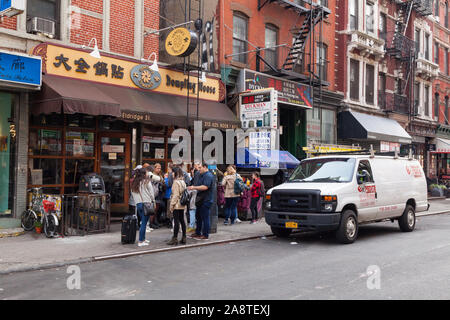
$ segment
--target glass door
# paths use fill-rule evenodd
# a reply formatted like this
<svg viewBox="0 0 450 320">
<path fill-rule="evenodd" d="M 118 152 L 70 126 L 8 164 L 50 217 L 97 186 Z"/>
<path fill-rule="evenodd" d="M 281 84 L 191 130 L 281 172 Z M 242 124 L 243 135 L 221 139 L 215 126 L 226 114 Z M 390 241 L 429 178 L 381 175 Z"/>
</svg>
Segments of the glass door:
<svg viewBox="0 0 450 320">
<path fill-rule="evenodd" d="M 130 164 L 130 135 L 122 133 L 101 133 L 99 136 L 99 153 L 100 157 L 99 162 L 99 171 L 104 180 L 106 192 L 111 195 L 111 212 L 128 212 L 129 188 Z"/>
</svg>

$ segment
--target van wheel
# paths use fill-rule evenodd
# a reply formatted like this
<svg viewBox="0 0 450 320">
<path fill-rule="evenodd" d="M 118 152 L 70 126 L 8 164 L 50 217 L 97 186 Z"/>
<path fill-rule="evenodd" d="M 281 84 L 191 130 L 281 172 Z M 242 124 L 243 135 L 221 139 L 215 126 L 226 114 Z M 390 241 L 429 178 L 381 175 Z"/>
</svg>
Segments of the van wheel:
<svg viewBox="0 0 450 320">
<path fill-rule="evenodd" d="M 407 205 L 402 215 L 398 220 L 399 226 L 402 232 L 410 232 L 414 230 L 415 226 L 416 219 L 415 216 L 415 210 L 413 206 L 409 205 Z"/>
<path fill-rule="evenodd" d="M 272 233 L 276 236 L 281 238 L 285 238 L 289 236 L 291 234 L 292 230 L 290 229 L 280 228 L 271 226 Z"/>
<path fill-rule="evenodd" d="M 339 242 L 344 244 L 348 244 L 352 243 L 356 240 L 358 233 L 358 224 L 357 220 L 356 215 L 352 210 L 345 210 L 342 215 L 341 222 L 337 231 L 336 232 L 336 237 Z"/>
</svg>

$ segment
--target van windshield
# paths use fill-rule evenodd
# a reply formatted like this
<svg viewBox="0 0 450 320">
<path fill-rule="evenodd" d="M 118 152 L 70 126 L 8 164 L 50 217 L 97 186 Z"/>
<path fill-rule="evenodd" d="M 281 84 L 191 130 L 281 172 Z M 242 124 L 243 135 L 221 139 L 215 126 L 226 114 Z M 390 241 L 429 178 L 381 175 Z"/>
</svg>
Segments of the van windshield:
<svg viewBox="0 0 450 320">
<path fill-rule="evenodd" d="M 356 160 L 353 158 L 317 158 L 300 161 L 301 162 L 290 177 L 288 182 L 338 182 L 336 183 L 349 182 L 352 180 Z"/>
</svg>

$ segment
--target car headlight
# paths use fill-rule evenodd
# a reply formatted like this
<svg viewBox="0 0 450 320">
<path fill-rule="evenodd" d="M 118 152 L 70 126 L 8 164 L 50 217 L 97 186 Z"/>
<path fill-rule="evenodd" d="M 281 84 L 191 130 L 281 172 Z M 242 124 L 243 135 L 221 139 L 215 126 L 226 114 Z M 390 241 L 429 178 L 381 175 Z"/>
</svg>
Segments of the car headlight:
<svg viewBox="0 0 450 320">
<path fill-rule="evenodd" d="M 332 212 L 336 210 L 337 204 L 337 196 L 333 195 L 326 195 L 321 197 L 321 211 L 324 212 Z"/>
</svg>

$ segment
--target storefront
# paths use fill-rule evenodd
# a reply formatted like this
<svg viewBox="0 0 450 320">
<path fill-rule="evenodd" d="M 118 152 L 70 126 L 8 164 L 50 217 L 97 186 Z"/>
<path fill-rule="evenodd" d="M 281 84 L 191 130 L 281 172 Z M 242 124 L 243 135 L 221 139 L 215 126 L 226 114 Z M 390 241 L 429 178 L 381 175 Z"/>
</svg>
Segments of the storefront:
<svg viewBox="0 0 450 320">
<path fill-rule="evenodd" d="M 301 158 L 303 155 L 302 147 L 306 146 L 307 140 L 307 110 L 312 109 L 312 91 L 310 87 L 299 83 L 280 78 L 273 77 L 265 74 L 246 69 L 242 69 L 239 75 L 237 83 L 237 89 L 239 93 L 252 92 L 273 88 L 276 92 L 277 98 L 272 107 L 276 112 L 272 112 L 270 123 L 266 124 L 263 118 L 253 123 L 255 129 L 269 127 L 276 130 L 279 135 L 279 141 L 280 149 L 288 151 L 297 158 Z M 243 128 L 252 127 L 252 119 L 248 121 L 248 115 L 240 110 L 237 110 L 237 114 L 240 114 Z M 272 125 L 276 122 L 276 128 Z M 237 106 L 241 109 L 242 105 Z"/>
<path fill-rule="evenodd" d="M 28 111 L 28 93 L 39 89 L 41 85 L 41 58 L 27 55 L 1 51 L 0 54 L 0 216 L 4 216 L 19 217 L 21 213 L 25 208 L 24 203 L 16 200 L 26 196 L 26 157 L 26 152 L 27 126 L 26 115 Z"/>
<path fill-rule="evenodd" d="M 439 125 L 437 131 L 436 138 L 432 142 L 432 150 L 430 153 L 434 162 L 435 171 L 433 173 L 432 177 L 438 178 L 440 184 L 450 184 L 450 126 L 444 125 Z"/>
<path fill-rule="evenodd" d="M 173 129 L 191 127 L 197 118 L 203 121 L 203 127 L 234 128 L 240 125 L 233 113 L 222 101 L 224 96 L 223 87 L 219 79 L 208 77 L 205 82 L 200 82 L 192 74 L 189 78 L 183 73 L 160 67 L 158 71 L 151 70 L 150 66 L 137 61 L 120 59 L 106 54 L 99 59 L 93 58 L 87 51 L 41 43 L 33 52 L 43 57 L 43 84 L 41 92 L 33 96 L 31 103 L 28 157 L 28 187 L 42 186 L 47 194 L 69 194 L 77 191 L 80 177 L 86 173 L 97 172 L 104 178 L 106 191 L 111 194 L 111 211 L 124 212 L 128 210 L 130 170 L 138 164 L 145 162 L 152 164 L 159 162 L 165 170 L 171 159 L 171 149 L 179 142 L 171 139 Z M 197 93 L 199 98 L 197 107 Z"/>
<path fill-rule="evenodd" d="M 403 152 L 403 154 L 407 153 L 411 147 L 414 156 L 421 164 L 427 177 L 432 177 L 436 175 L 436 158 L 435 154 L 430 152 L 433 148 L 431 144 L 436 136 L 436 125 L 428 122 L 422 121 L 415 119 L 410 123 L 408 132 L 412 138 L 412 144 L 409 146 L 405 145 L 405 149 Z"/>
<path fill-rule="evenodd" d="M 410 145 L 412 142 L 412 138 L 398 122 L 392 119 L 380 117 L 352 111 L 344 111 L 338 114 L 338 138 L 340 143 L 348 145 L 356 144 L 364 149 L 368 149 L 372 146 L 375 151 L 382 152 L 400 152 L 402 145 Z"/>
</svg>

